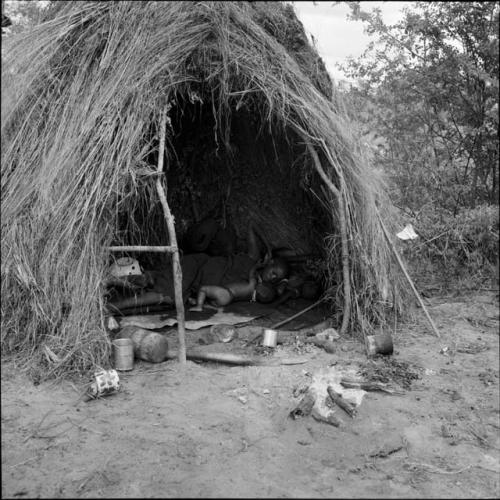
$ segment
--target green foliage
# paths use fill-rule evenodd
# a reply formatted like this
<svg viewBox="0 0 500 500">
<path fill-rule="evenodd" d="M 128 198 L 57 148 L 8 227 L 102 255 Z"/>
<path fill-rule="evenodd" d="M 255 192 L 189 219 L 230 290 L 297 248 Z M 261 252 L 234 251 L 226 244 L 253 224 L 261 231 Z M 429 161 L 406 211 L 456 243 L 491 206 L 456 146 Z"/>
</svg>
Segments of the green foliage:
<svg viewBox="0 0 500 500">
<path fill-rule="evenodd" d="M 12 25 L 9 30 L 12 33 L 19 33 L 25 29 L 30 28 L 42 22 L 52 2 L 46 0 L 42 1 L 38 0 L 16 0 L 14 1 L 2 1 L 2 11 L 10 18 Z"/>
<path fill-rule="evenodd" d="M 434 269 L 438 269 L 442 276 L 446 275 L 450 278 L 467 274 L 482 278 L 484 274 L 491 273 L 498 257 L 499 217 L 498 206 L 481 205 L 474 208 L 464 208 L 456 215 L 444 209 L 431 205 L 425 205 L 411 220 L 422 241 L 405 243 L 404 253 L 407 258 L 414 262 L 425 260 L 432 264 Z"/>
<path fill-rule="evenodd" d="M 343 69 L 347 75 L 358 82 L 348 91 L 352 111 L 362 123 L 366 140 L 373 148 L 376 165 L 386 173 L 394 202 L 432 243 L 425 243 L 406 255 L 424 265 L 423 256 L 437 269 L 447 272 L 476 273 L 482 266 L 486 268 L 498 257 L 498 209 L 499 187 L 498 164 L 499 18 L 500 6 L 499 2 L 416 2 L 412 8 L 405 9 L 402 21 L 390 26 L 384 23 L 379 10 L 364 12 L 358 2 L 349 2 L 352 20 L 360 20 L 366 24 L 366 32 L 375 38 L 366 51 L 358 60 L 350 59 Z"/>
<path fill-rule="evenodd" d="M 377 145 L 378 160 L 398 187 L 396 202 L 402 203 L 414 210 L 431 201 L 456 214 L 463 207 L 473 207 L 479 203 L 498 204 L 499 187 L 498 170 L 498 28 L 499 4 L 495 2 L 418 2 L 413 10 L 407 9 L 403 20 L 392 26 L 385 26 L 377 9 L 370 13 L 361 11 L 358 2 L 350 2 L 353 18 L 367 23 L 367 32 L 375 36 L 376 40 L 359 60 L 350 60 L 344 69 L 350 77 L 357 79 L 359 86 L 350 90 L 359 106 L 357 111 L 368 127 L 377 131 L 385 139 Z"/>
</svg>

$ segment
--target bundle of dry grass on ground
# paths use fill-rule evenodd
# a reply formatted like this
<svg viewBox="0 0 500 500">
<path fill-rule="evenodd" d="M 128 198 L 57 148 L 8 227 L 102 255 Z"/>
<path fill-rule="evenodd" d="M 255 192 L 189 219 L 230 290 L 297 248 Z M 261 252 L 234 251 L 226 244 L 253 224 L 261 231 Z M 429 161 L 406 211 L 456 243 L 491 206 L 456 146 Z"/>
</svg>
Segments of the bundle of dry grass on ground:
<svg viewBox="0 0 500 500">
<path fill-rule="evenodd" d="M 2 354 L 17 353 L 27 362 L 42 364 L 48 375 L 87 370 L 107 360 L 111 346 L 104 327 L 104 279 L 111 259 L 107 245 L 167 245 L 169 241 L 155 185 L 159 143 L 159 122 L 162 112 L 168 110 L 164 184 L 179 238 L 194 219 L 213 213 L 241 228 L 253 219 L 268 236 L 272 245 L 318 254 L 329 304 L 342 332 L 357 334 L 386 320 L 388 314 L 401 310 L 402 285 L 376 215 L 378 210 L 387 222 L 391 210 L 381 183 L 344 112 L 320 58 L 310 45 L 291 6 L 279 3 L 213 2 L 55 2 L 43 23 L 5 45 L 2 102 Z"/>
</svg>

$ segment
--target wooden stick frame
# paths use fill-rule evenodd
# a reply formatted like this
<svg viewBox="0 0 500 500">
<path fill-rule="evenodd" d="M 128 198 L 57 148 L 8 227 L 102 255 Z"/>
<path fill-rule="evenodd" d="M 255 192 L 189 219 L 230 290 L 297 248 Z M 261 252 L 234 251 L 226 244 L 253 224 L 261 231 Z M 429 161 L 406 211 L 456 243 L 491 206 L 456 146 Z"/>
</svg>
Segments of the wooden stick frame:
<svg viewBox="0 0 500 500">
<path fill-rule="evenodd" d="M 175 230 L 174 218 L 170 210 L 162 183 L 163 173 L 163 165 L 165 145 L 167 113 L 167 109 L 164 109 L 161 114 L 160 129 L 160 138 L 156 185 L 158 194 L 163 210 L 166 222 L 171 246 L 174 287 L 175 303 L 177 315 L 179 348 L 178 353 L 178 361 L 182 364 L 186 364 L 185 322 L 185 315 L 182 291 L 182 271 L 180 263 L 180 259 Z"/>
<path fill-rule="evenodd" d="M 114 252 L 163 252 L 172 254 L 172 259 L 174 286 L 174 294 L 177 317 L 179 346 L 178 355 L 178 359 L 181 364 L 186 364 L 185 322 L 185 315 L 183 298 L 182 293 L 182 270 L 180 264 L 180 259 L 175 230 L 174 218 L 170 210 L 166 197 L 165 191 L 162 185 L 163 171 L 166 132 L 167 108 L 161 114 L 160 123 L 158 161 L 156 176 L 156 187 L 165 218 L 170 241 L 171 245 L 167 246 L 109 246 L 108 250 Z"/>
</svg>

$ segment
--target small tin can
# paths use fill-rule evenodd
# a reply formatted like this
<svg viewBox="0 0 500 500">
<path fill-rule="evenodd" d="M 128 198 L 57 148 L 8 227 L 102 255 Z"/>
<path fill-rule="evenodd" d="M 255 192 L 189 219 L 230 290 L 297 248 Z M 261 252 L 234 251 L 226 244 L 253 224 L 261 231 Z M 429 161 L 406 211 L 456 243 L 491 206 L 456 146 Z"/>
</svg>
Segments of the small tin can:
<svg viewBox="0 0 500 500">
<path fill-rule="evenodd" d="M 124 371 L 128 371 L 133 369 L 134 361 L 134 345 L 132 340 L 127 338 L 120 338 L 113 341 L 113 347 L 115 367 L 117 370 Z"/>
<path fill-rule="evenodd" d="M 266 347 L 276 348 L 277 344 L 278 331 L 271 329 L 265 329 L 264 328 L 262 345 Z"/>
</svg>

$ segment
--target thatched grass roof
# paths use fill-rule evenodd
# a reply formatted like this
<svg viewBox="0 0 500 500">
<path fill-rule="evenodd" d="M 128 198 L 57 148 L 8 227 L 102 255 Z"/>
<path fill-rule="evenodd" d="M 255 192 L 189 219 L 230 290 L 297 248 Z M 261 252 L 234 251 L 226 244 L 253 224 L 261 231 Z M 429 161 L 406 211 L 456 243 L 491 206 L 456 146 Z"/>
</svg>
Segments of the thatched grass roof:
<svg viewBox="0 0 500 500">
<path fill-rule="evenodd" d="M 167 195 L 180 232 L 189 189 L 195 179 L 207 190 L 194 196 L 204 204 L 212 192 L 226 193 L 228 171 L 243 179 L 260 179 L 259 168 L 276 171 L 282 184 L 265 210 L 254 201 L 245 209 L 265 226 L 265 217 L 286 218 L 283 198 L 293 185 L 301 188 L 308 210 L 303 219 L 306 232 L 293 227 L 294 214 L 281 236 L 276 219 L 268 222 L 269 235 L 299 247 L 305 233 L 323 251 L 326 284 L 331 287 L 332 312 L 343 306 L 337 202 L 322 186 L 302 137 L 313 145 L 333 185 L 345 187 L 353 314 L 349 320 L 352 331 L 367 328 L 386 316 L 388 299 L 397 310 L 400 296 L 390 263 L 390 253 L 374 214 L 376 202 L 384 216 L 389 208 L 382 185 L 370 167 L 368 157 L 332 88 L 321 60 L 308 42 L 292 8 L 275 2 L 56 2 L 44 23 L 8 42 L 2 67 L 2 352 L 30 352 L 53 371 L 84 370 L 105 363 L 111 349 L 104 327 L 103 281 L 110 258 L 105 246 L 123 243 L 168 244 L 152 179 L 158 147 L 158 122 L 161 111 L 169 106 L 172 126 L 167 142 L 168 183 L 178 184 Z M 211 146 L 205 157 L 196 157 L 196 169 L 188 170 L 188 159 L 179 156 L 181 142 L 185 151 Z M 254 149 L 237 137 L 244 135 L 275 154 L 257 161 Z M 233 205 L 241 205 L 256 188 L 253 184 Z"/>
</svg>

